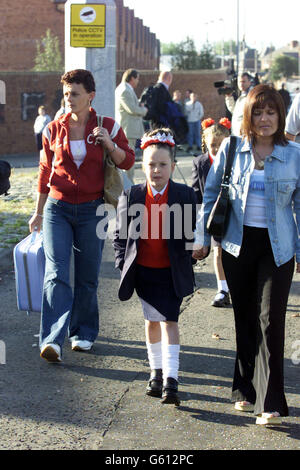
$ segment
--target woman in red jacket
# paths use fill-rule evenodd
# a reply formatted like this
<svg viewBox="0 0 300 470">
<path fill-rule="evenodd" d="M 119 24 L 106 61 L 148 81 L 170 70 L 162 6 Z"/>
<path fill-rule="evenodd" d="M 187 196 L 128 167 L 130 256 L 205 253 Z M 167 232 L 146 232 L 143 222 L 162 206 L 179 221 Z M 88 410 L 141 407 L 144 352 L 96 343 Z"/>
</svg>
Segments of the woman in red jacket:
<svg viewBox="0 0 300 470">
<path fill-rule="evenodd" d="M 41 230 L 43 220 L 43 235 L 46 264 L 41 320 L 40 341 L 41 357 L 51 362 L 61 362 L 62 346 L 67 331 L 74 350 L 89 350 L 98 334 L 99 328 L 97 297 L 98 278 L 104 241 L 96 236 L 96 227 L 102 217 L 96 215 L 97 208 L 103 201 L 104 176 L 103 171 L 103 147 L 119 169 L 129 170 L 134 163 L 134 152 L 129 148 L 124 132 L 112 118 L 104 118 L 102 128 L 98 127 L 96 111 L 91 108 L 91 103 L 95 95 L 95 83 L 91 72 L 81 69 L 77 69 L 63 74 L 62 80 L 65 103 L 70 112 L 49 123 L 43 133 L 43 149 L 41 154 L 36 211 L 29 222 L 30 231 Z M 74 292 L 72 292 L 69 279 L 70 263 L 72 248 L 74 253 Z"/>
</svg>

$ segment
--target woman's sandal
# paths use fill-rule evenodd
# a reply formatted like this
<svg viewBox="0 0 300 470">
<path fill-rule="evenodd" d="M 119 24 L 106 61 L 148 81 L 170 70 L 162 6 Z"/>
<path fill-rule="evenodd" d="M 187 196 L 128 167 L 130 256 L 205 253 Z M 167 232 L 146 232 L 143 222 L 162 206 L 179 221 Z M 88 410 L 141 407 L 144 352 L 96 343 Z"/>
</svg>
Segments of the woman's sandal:
<svg viewBox="0 0 300 470">
<path fill-rule="evenodd" d="M 280 414 L 277 412 L 266 412 L 268 413 L 263 413 L 257 416 L 256 420 L 256 424 L 261 425 L 278 425 L 282 424 L 282 420 Z"/>
<path fill-rule="evenodd" d="M 235 410 L 246 412 L 253 412 L 254 410 L 254 405 L 251 403 L 247 401 L 238 401 L 240 402 L 235 402 L 235 407 L 234 405 Z"/>
</svg>

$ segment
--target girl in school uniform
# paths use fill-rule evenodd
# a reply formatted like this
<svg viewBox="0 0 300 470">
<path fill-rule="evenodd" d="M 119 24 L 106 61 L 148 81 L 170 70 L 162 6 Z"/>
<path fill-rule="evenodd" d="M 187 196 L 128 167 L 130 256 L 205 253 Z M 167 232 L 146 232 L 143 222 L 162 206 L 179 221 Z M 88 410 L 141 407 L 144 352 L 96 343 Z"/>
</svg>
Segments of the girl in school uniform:
<svg viewBox="0 0 300 470">
<path fill-rule="evenodd" d="M 140 299 L 145 320 L 146 343 L 151 374 L 146 391 L 147 395 L 162 397 L 162 403 L 172 403 L 179 407 L 178 386 L 179 352 L 180 348 L 178 320 L 182 298 L 193 293 L 194 283 L 191 254 L 196 215 L 196 199 L 194 191 L 186 185 L 173 182 L 171 176 L 175 166 L 175 143 L 172 131 L 166 127 L 147 132 L 142 139 L 141 147 L 143 151 L 143 167 L 146 177 L 145 183 L 132 186 L 130 190 L 124 192 L 119 200 L 114 244 L 116 265 L 121 271 L 119 294 L 120 300 L 129 300 L 135 290 Z"/>
<path fill-rule="evenodd" d="M 202 123 L 202 154 L 197 156 L 193 159 L 192 172 L 192 186 L 196 194 L 197 202 L 200 206 L 202 204 L 206 178 L 220 147 L 221 143 L 225 138 L 230 136 L 231 123 L 227 118 L 223 118 L 217 123 L 211 118 L 206 118 Z M 217 281 L 217 292 L 211 304 L 213 307 L 224 307 L 230 305 L 230 300 L 229 291 L 222 263 L 222 253 L 221 240 L 216 237 L 211 237 L 211 245 L 213 249 L 214 257 L 214 268 Z"/>
</svg>

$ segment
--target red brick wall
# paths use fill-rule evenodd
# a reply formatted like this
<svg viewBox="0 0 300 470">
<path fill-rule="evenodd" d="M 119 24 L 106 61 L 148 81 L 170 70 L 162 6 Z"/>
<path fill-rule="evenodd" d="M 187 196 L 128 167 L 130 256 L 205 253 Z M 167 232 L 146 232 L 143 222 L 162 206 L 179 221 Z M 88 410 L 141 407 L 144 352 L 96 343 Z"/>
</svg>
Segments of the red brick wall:
<svg viewBox="0 0 300 470">
<path fill-rule="evenodd" d="M 56 10 L 56 5 L 49 0 L 1 0 L 0 5 L 0 28 L 1 32 L 0 39 L 0 70 L 5 71 L 31 70 L 34 66 L 34 60 L 36 53 L 36 41 L 41 39 L 45 34 L 47 29 L 51 29 L 52 33 L 59 37 L 62 55 L 64 58 L 64 13 Z"/>
<path fill-rule="evenodd" d="M 4 107 L 4 122 L 0 122 L 0 155 L 15 154 L 32 153 L 36 151 L 33 129 L 34 118 L 30 119 L 26 121 L 22 120 L 22 114 L 21 97 L 22 93 L 42 92 L 45 93 L 45 99 L 43 103 L 46 107 L 48 113 L 53 118 L 59 106 L 59 100 L 61 95 L 60 74 L 52 73 L 7 73 L 1 74 L 1 79 L 6 83 L 6 104 Z M 216 71 L 200 71 L 196 72 L 174 72 L 174 76 L 172 85 L 170 89 L 171 95 L 175 89 L 180 89 L 184 95 L 185 90 L 189 88 L 199 94 L 199 98 L 204 107 L 205 117 L 209 116 L 216 119 L 224 116 L 225 107 L 224 104 L 224 98 L 218 95 L 216 90 L 213 86 L 213 82 L 224 79 L 224 73 Z M 146 86 L 157 81 L 158 72 L 141 71 L 139 87 L 136 90 L 138 97 Z M 123 70 L 117 73 L 117 84 L 119 84 L 122 76 Z"/>
<path fill-rule="evenodd" d="M 15 154 L 32 153 L 36 151 L 36 148 L 33 129 L 34 119 L 30 119 L 26 121 L 22 120 L 21 93 L 45 92 L 45 100 L 42 104 L 46 106 L 47 113 L 53 118 L 60 105 L 55 103 L 61 89 L 60 82 L 60 74 L 52 73 L 23 73 L 9 73 L 1 74 L 1 78 L 6 84 L 6 104 L 4 110 L 4 122 L 0 122 L 0 139 L 1 145 L 0 152 L 2 155 L 9 154 Z"/>
</svg>

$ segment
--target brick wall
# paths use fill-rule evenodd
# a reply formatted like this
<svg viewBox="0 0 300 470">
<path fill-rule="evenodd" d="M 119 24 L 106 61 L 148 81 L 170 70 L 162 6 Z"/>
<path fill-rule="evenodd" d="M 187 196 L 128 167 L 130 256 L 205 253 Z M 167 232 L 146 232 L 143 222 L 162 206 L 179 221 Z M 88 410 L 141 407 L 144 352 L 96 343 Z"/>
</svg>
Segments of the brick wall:
<svg viewBox="0 0 300 470">
<path fill-rule="evenodd" d="M 0 155 L 32 153 L 36 151 L 33 129 L 34 120 L 37 114 L 38 104 L 45 104 L 48 113 L 53 118 L 60 105 L 60 99 L 62 95 L 60 80 L 60 74 L 52 73 L 19 73 L 2 73 L 1 78 L 6 84 L 6 102 L 3 114 L 4 120 L 0 122 L 0 140 L 1 144 Z M 224 116 L 224 98 L 218 95 L 216 90 L 213 86 L 213 82 L 224 79 L 224 73 L 216 71 L 200 71 L 196 72 L 175 72 L 172 85 L 170 89 L 171 95 L 175 89 L 181 90 L 183 94 L 188 87 L 198 93 L 204 107 L 205 115 L 217 119 Z M 138 97 L 146 86 L 157 81 L 158 72 L 140 71 L 140 85 L 136 90 Z M 23 100 L 31 94 L 43 94 L 42 102 L 33 105 Z M 123 71 L 118 71 L 117 76 L 117 84 L 120 83 Z M 28 120 L 24 119 L 27 112 Z"/>
<path fill-rule="evenodd" d="M 31 70 L 34 65 L 34 60 L 36 53 L 36 41 L 40 39 L 44 35 L 49 27 L 55 35 L 59 37 L 62 55 L 64 56 L 64 13 L 56 9 L 56 5 L 49 0 L 1 0 L 0 5 L 0 27 L 1 31 L 0 40 L 0 70 L 8 71 Z"/>
<path fill-rule="evenodd" d="M 43 93 L 45 98 L 41 104 L 45 105 L 48 114 L 53 118 L 60 105 L 61 90 L 60 81 L 60 74 L 52 73 L 7 73 L 1 74 L 1 79 L 6 83 L 6 103 L 4 106 L 4 122 L 0 122 L 0 137 L 1 147 L 0 154 L 4 155 L 9 154 L 23 154 L 36 152 L 36 148 L 33 129 L 34 120 L 37 115 L 37 106 L 32 110 L 28 105 L 28 110 L 32 116 L 27 120 L 23 120 L 26 109 L 22 105 L 22 97 L 32 93 L 41 94 Z"/>
</svg>

